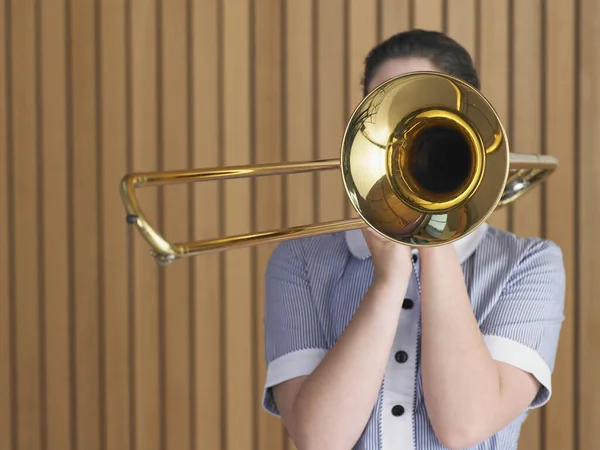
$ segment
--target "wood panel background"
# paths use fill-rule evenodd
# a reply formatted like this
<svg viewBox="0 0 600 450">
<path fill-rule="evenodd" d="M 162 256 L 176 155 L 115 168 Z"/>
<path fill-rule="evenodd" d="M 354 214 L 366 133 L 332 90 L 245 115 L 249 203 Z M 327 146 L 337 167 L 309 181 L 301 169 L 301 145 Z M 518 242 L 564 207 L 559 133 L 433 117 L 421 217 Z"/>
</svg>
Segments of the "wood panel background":
<svg viewBox="0 0 600 450">
<path fill-rule="evenodd" d="M 292 449 L 279 421 L 262 412 L 260 402 L 265 371 L 262 341 L 263 276 L 272 245 L 183 260 L 159 270 L 143 241 L 126 227 L 117 182 L 125 172 L 336 157 L 346 120 L 361 96 L 360 79 L 363 58 L 372 45 L 395 32 L 414 27 L 443 30 L 460 41 L 474 55 L 483 80 L 483 89 L 507 124 L 513 151 L 552 154 L 560 159 L 560 168 L 548 183 L 491 219 L 493 224 L 525 236 L 550 237 L 563 248 L 568 276 L 566 315 L 554 377 L 554 399 L 526 421 L 520 447 L 530 450 L 592 449 L 600 446 L 600 305 L 600 242 L 595 229 L 600 220 L 600 4 L 595 0 L 419 0 L 310 0 L 0 0 L 0 395 L 0 450 L 180 450 L 184 449 L 277 450 Z M 196 239 L 338 218 L 351 214 L 337 172 L 141 191 L 143 208 L 171 240 Z"/>
</svg>

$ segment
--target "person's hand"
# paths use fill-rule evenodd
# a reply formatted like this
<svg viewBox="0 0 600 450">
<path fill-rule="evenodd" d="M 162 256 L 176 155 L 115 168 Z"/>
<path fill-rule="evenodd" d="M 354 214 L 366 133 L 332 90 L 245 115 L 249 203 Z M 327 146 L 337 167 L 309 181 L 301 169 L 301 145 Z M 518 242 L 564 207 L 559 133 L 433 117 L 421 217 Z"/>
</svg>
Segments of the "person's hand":
<svg viewBox="0 0 600 450">
<path fill-rule="evenodd" d="M 381 236 L 371 228 L 367 227 L 362 229 L 362 231 L 371 254 L 374 267 L 374 279 L 386 282 L 392 280 L 404 281 L 409 277 L 412 270 L 411 255 L 411 248 L 406 245 L 396 243 Z"/>
</svg>

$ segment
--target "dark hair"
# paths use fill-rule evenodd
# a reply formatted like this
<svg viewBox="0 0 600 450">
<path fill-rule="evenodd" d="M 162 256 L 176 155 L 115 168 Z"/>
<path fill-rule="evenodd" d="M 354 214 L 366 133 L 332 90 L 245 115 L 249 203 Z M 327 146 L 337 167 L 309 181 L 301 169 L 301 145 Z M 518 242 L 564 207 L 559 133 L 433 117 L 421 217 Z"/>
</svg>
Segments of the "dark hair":
<svg viewBox="0 0 600 450">
<path fill-rule="evenodd" d="M 363 94 L 367 95 L 367 87 L 380 66 L 391 59 L 411 57 L 417 57 L 426 58 L 442 72 L 455 76 L 480 89 L 480 83 L 476 68 L 470 55 L 463 46 L 451 38 L 440 32 L 416 29 L 395 34 L 372 49 L 366 57 L 363 81 Z"/>
</svg>

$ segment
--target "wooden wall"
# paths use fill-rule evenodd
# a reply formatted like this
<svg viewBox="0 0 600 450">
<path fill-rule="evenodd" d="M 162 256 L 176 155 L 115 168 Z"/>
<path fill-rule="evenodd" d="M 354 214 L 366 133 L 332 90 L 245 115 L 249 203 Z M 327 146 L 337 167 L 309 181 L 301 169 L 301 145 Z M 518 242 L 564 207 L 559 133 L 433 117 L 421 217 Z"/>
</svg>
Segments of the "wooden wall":
<svg viewBox="0 0 600 450">
<path fill-rule="evenodd" d="M 179 450 L 183 449 L 280 450 L 291 448 L 279 422 L 262 411 L 260 402 L 265 371 L 262 342 L 262 281 L 271 246 L 199 257 L 158 269 L 144 242 L 126 227 L 117 182 L 125 172 L 336 157 L 345 123 L 361 94 L 359 84 L 363 57 L 373 44 L 395 32 L 416 26 L 447 31 L 471 51 L 481 72 L 484 90 L 507 124 L 513 151 L 552 154 L 560 159 L 560 168 L 543 189 L 539 188 L 507 210 L 494 215 L 492 223 L 525 236 L 538 235 L 553 239 L 563 248 L 568 277 L 566 316 L 554 378 L 554 399 L 526 421 L 520 442 L 525 450 L 586 450 L 600 446 L 600 305 L 600 241 L 595 229 L 600 220 L 600 4 L 595 0 L 353 0 L 294 1 L 274 0 L 0 0 L 0 395 L 0 450 Z M 339 218 L 350 213 L 337 173 L 155 189 L 142 192 L 143 207 L 170 239 L 200 238 Z"/>
</svg>

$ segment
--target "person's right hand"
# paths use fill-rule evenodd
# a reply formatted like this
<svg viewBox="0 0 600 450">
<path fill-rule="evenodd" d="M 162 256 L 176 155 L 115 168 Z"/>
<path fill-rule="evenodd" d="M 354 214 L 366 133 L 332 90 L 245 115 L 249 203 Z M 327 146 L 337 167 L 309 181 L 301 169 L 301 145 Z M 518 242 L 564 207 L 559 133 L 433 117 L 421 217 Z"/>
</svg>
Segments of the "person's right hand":
<svg viewBox="0 0 600 450">
<path fill-rule="evenodd" d="M 370 251 L 374 267 L 374 279 L 383 281 L 394 280 L 404 281 L 409 277 L 412 270 L 411 255 L 411 248 L 406 245 L 396 243 L 380 235 L 369 227 L 362 229 L 363 234 Z"/>
</svg>

